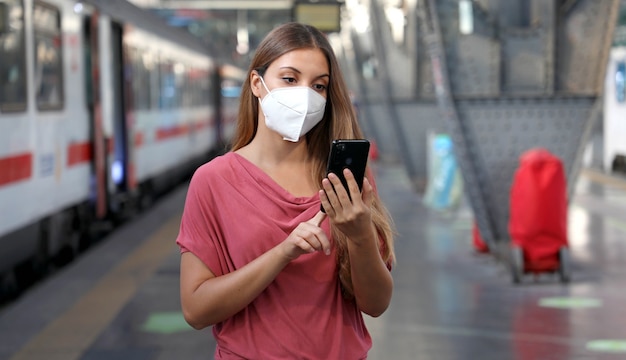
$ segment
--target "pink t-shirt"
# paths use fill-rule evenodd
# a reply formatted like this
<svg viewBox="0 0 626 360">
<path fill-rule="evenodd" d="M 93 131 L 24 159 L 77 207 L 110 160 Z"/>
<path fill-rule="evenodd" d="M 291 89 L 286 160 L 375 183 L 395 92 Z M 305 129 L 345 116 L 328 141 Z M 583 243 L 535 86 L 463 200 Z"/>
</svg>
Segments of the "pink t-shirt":
<svg viewBox="0 0 626 360">
<path fill-rule="evenodd" d="M 334 248 L 329 257 L 321 252 L 303 255 L 291 262 L 253 302 L 237 314 L 213 327 L 213 331 L 217 344 L 215 359 L 365 359 L 371 346 L 371 338 L 367 330 L 361 313 L 354 301 L 346 301 L 341 294 Z M 230 152 L 200 167 L 193 176 L 189 188 L 177 243 L 183 252 L 190 251 L 204 262 L 213 273 L 218 276 L 237 270 L 284 240 L 298 224 L 312 218 L 320 209 L 319 197 L 294 197 L 256 166 L 236 153 Z M 325 219 L 321 226 L 329 236 L 329 222 Z"/>
</svg>

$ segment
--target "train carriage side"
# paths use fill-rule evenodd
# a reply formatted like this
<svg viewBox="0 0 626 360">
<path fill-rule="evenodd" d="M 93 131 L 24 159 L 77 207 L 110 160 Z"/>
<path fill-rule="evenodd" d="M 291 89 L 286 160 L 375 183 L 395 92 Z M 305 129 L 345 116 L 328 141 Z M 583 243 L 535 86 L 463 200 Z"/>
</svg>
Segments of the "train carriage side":
<svg viewBox="0 0 626 360">
<path fill-rule="evenodd" d="M 242 85 L 247 79 L 247 74 L 245 70 L 231 64 L 222 64 L 219 71 L 220 77 L 221 121 L 219 134 L 224 138 L 219 141 L 226 144 L 231 140 L 235 133 L 239 107 L 239 99 Z"/>
<path fill-rule="evenodd" d="M 88 0 L 79 7 L 73 2 L 58 0 L 0 0 L 0 286 L 15 283 L 13 269 L 45 270 L 52 261 L 67 253 L 76 254 L 93 224 L 109 223 L 125 218 L 153 195 L 177 183 L 202 163 L 208 160 L 222 138 L 215 123 L 220 112 L 215 101 L 220 85 L 215 76 L 218 67 L 199 44 L 163 26 L 158 18 L 125 2 Z"/>
<path fill-rule="evenodd" d="M 134 182 L 150 189 L 167 187 L 167 182 L 177 182 L 202 162 L 208 160 L 208 155 L 217 145 L 217 137 L 215 124 L 216 108 L 210 101 L 215 90 L 210 82 L 215 66 L 207 55 L 161 38 L 140 29 L 127 26 L 123 37 L 127 74 L 132 80 L 132 85 L 127 87 L 131 92 L 125 97 L 133 101 L 127 108 L 126 118 L 131 132 L 133 166 Z"/>
<path fill-rule="evenodd" d="M 81 21 L 73 12 L 72 3 L 61 1 L 1 0 L 0 6 L 0 80 L 0 273 L 35 255 L 44 258 L 77 239 L 73 236 L 65 236 L 68 229 L 72 228 L 76 210 L 73 206 L 86 200 L 89 196 L 90 158 L 89 127 L 83 89 L 84 84 Z"/>
</svg>

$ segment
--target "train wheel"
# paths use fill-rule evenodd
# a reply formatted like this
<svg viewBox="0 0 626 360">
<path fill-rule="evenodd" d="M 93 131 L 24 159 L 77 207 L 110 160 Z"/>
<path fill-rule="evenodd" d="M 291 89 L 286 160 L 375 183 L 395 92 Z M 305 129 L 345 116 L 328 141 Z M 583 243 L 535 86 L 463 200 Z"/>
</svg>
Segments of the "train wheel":
<svg viewBox="0 0 626 360">
<path fill-rule="evenodd" d="M 139 196 L 138 205 L 139 212 L 145 211 L 151 208 L 155 201 L 155 196 L 154 192 L 153 187 L 150 182 L 147 182 L 140 187 L 140 192 Z"/>
<path fill-rule="evenodd" d="M 513 283 L 518 284 L 520 283 L 523 277 L 524 271 L 524 267 L 523 252 L 521 248 L 517 246 L 513 246 L 511 249 L 511 254 L 510 262 L 512 279 Z"/>
<path fill-rule="evenodd" d="M 48 269 L 42 275 L 46 275 L 47 271 L 65 266 L 73 260 L 77 254 L 80 240 L 79 233 L 75 229 L 75 211 L 72 207 L 71 209 L 56 213 L 47 218 L 45 222 L 42 222 L 43 232 L 41 248 L 42 257 L 45 261 L 45 269 Z"/>
<path fill-rule="evenodd" d="M 73 218 L 73 226 L 74 230 L 78 233 L 78 246 L 77 253 L 79 254 L 86 250 L 92 243 L 94 237 L 92 233 L 91 225 L 93 221 L 93 211 L 88 204 L 84 203 L 77 206 L 74 210 L 75 212 Z"/>
<path fill-rule="evenodd" d="M 45 276 L 48 272 L 51 261 L 50 250 L 50 241 L 52 229 L 52 221 L 50 217 L 47 217 L 39 222 L 38 243 L 36 252 L 33 258 L 24 265 L 18 267 L 20 271 L 16 271 L 18 280 L 24 277 L 28 278 L 31 276 L 38 278 Z"/>
<path fill-rule="evenodd" d="M 0 274 L 0 304 L 6 301 L 9 301 L 17 297 L 19 293 L 19 288 L 16 277 L 13 268 L 5 273 Z"/>
<path fill-rule="evenodd" d="M 559 271 L 558 269 L 560 279 L 562 283 L 569 283 L 571 279 L 571 255 L 568 247 L 560 247 L 559 254 Z"/>
</svg>

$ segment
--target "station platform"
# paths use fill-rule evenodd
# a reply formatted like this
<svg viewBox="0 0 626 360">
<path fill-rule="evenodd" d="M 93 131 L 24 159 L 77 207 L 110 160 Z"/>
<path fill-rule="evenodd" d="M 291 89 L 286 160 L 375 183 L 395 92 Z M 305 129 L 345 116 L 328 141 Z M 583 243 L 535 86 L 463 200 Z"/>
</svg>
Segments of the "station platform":
<svg viewBox="0 0 626 360">
<path fill-rule="evenodd" d="M 400 165 L 392 163 L 377 163 L 376 168 L 378 190 L 394 218 L 398 234 L 396 241 L 397 263 L 393 270 L 395 289 L 390 308 L 379 318 L 365 318 L 374 343 L 369 355 L 370 360 L 544 359 L 626 359 L 626 225 L 626 182 L 591 170 L 583 171 L 570 206 L 569 217 L 569 238 L 573 263 L 572 279 L 569 284 L 560 283 L 557 275 L 548 274 L 527 278 L 519 285 L 513 284 L 507 267 L 492 256 L 475 252 L 471 243 L 472 215 L 466 204 L 448 214 L 429 210 L 423 204 L 421 196 L 413 191 Z M 94 360 L 105 359 L 211 359 L 215 345 L 210 330 L 195 331 L 185 323 L 180 310 L 179 289 L 179 253 L 175 242 L 187 186 L 180 186 L 145 212 L 111 234 L 72 263 L 36 286 L 0 312 L 0 359 Z"/>
</svg>

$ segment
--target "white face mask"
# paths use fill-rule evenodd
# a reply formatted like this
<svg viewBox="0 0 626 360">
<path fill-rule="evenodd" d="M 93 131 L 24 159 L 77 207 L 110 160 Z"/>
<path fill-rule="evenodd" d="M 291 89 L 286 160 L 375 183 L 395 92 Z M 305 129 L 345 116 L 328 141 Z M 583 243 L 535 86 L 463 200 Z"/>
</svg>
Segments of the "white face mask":
<svg viewBox="0 0 626 360">
<path fill-rule="evenodd" d="M 261 107 L 265 116 L 265 122 L 267 127 L 283 136 L 284 140 L 296 142 L 304 135 L 322 120 L 324 114 L 326 99 L 321 95 L 309 87 L 283 87 L 269 90 L 261 77 L 262 84 L 269 93 L 261 100 Z"/>
</svg>

